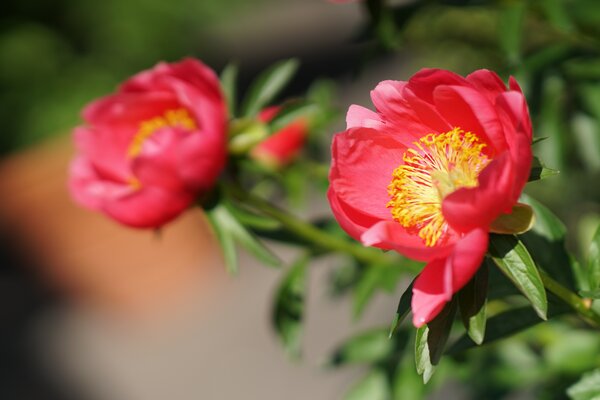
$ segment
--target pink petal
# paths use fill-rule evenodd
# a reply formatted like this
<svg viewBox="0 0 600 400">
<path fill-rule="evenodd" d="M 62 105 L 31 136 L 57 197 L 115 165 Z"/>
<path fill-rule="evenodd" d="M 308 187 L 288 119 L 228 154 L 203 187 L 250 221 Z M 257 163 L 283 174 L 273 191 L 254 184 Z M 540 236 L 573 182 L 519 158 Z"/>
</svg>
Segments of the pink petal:
<svg viewBox="0 0 600 400">
<path fill-rule="evenodd" d="M 83 111 L 83 117 L 90 125 L 97 126 L 108 125 L 112 126 L 117 125 L 136 129 L 140 122 L 162 114 L 167 109 L 179 108 L 180 106 L 174 94 L 166 91 L 153 91 L 155 92 L 135 93 L 118 93 L 103 97 L 87 105 Z"/>
<path fill-rule="evenodd" d="M 379 114 L 359 105 L 351 105 L 348 110 L 346 117 L 347 129 L 361 127 L 372 128 L 376 129 L 381 128 L 383 123 L 380 118 Z"/>
<path fill-rule="evenodd" d="M 152 186 L 160 187 L 167 190 L 178 191 L 186 190 L 184 184 L 178 172 L 179 156 L 178 151 L 180 142 L 187 136 L 192 135 L 198 135 L 198 132 L 189 132 L 182 129 L 174 128 L 164 128 L 158 130 L 154 134 L 144 141 L 140 154 L 133 159 L 131 165 L 133 174 L 140 182 L 143 187 Z"/>
<path fill-rule="evenodd" d="M 186 184 L 189 190 L 196 191 L 205 191 L 211 189 L 214 185 L 225 165 L 226 159 L 226 145 L 222 136 L 216 135 L 206 135 L 205 132 L 189 133 L 180 143 L 178 150 L 179 155 L 177 168 L 181 178 Z"/>
<path fill-rule="evenodd" d="M 102 179 L 98 174 L 95 168 L 87 159 L 82 156 L 78 156 L 72 162 L 70 166 L 70 173 L 68 185 L 71 196 L 77 203 L 89 209 L 96 210 L 101 210 L 106 199 L 118 197 L 126 195 L 132 192 L 132 188 L 125 184 L 113 181 Z"/>
<path fill-rule="evenodd" d="M 427 264 L 415 281 L 412 300 L 413 323 L 416 327 L 420 327 L 434 319 L 456 292 L 465 286 L 479 268 L 487 250 L 488 244 L 488 235 L 485 229 L 475 229 L 466 235 L 457 242 L 452 252 L 448 257 L 436 259 Z"/>
<path fill-rule="evenodd" d="M 113 218 L 121 223 L 132 227 L 141 228 L 157 228 L 172 220 L 180 214 L 190 205 L 194 198 L 192 195 L 182 192 L 172 192 L 156 187 L 145 187 L 128 195 L 116 198 L 107 199 L 103 207 L 105 212 Z"/>
</svg>

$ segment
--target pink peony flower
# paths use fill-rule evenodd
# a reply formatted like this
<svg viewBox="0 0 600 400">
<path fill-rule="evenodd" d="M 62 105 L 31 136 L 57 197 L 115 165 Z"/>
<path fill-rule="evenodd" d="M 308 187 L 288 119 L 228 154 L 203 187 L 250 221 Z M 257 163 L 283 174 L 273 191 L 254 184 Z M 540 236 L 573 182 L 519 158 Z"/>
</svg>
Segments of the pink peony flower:
<svg viewBox="0 0 600 400">
<path fill-rule="evenodd" d="M 532 158 L 531 148 L 532 132 L 526 101 L 516 81 L 511 77 L 508 89 L 495 73 L 487 70 L 478 70 L 464 78 L 448 71 L 424 68 L 407 81 L 383 81 L 370 93 L 377 112 L 355 105 L 350 106 L 347 116 L 347 130 L 334 136 L 328 196 L 335 217 L 348 234 L 368 246 L 394 250 L 408 257 L 428 263 L 414 283 L 412 303 L 413 324 L 419 327 L 432 320 L 457 291 L 467 283 L 478 269 L 487 250 L 490 226 L 501 214 L 510 213 L 527 181 Z"/>
<path fill-rule="evenodd" d="M 116 93 L 92 102 L 82 112 L 87 125 L 75 128 L 74 137 L 79 153 L 71 164 L 69 187 L 73 198 L 80 204 L 90 209 L 100 211 L 126 225 L 142 228 L 159 227 L 179 215 L 200 195 L 211 189 L 224 165 L 226 156 L 226 110 L 218 79 L 213 71 L 198 60 L 186 59 L 177 63 L 160 63 L 150 70 L 141 72 L 123 83 Z"/>
<path fill-rule="evenodd" d="M 308 132 L 308 124 L 305 119 L 300 118 L 287 125 L 264 140 L 254 147 L 250 153 L 251 157 L 264 165 L 277 169 L 289 164 L 300 152 L 305 144 L 306 136 Z M 259 115 L 259 121 L 267 123 L 277 116 L 281 108 L 275 106 L 264 109 Z"/>
</svg>

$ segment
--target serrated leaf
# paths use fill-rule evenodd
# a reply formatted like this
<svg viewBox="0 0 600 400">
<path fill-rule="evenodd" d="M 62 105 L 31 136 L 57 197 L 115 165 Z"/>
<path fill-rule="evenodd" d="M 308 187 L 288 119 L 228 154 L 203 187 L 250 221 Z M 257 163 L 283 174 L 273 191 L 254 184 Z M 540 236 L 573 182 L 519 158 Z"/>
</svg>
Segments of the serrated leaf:
<svg viewBox="0 0 600 400">
<path fill-rule="evenodd" d="M 528 251 L 520 240 L 510 235 L 502 235 L 490 234 L 490 253 L 495 263 L 500 269 L 515 285 L 525 296 L 531 303 L 537 314 L 543 319 L 547 319 L 547 311 L 548 305 L 546 293 L 544 286 L 536 266 Z"/>
<path fill-rule="evenodd" d="M 344 397 L 344 400 L 388 400 L 390 397 L 390 384 L 384 371 L 380 369 L 374 369 L 366 376 L 356 384 L 352 388 Z"/>
<path fill-rule="evenodd" d="M 307 255 L 298 259 L 286 273 L 279 286 L 276 294 L 272 316 L 272 322 L 275 329 L 287 352 L 292 358 L 296 358 L 300 357 L 301 347 L 302 322 L 304 317 L 304 303 L 306 288 L 306 276 L 307 266 L 310 259 Z"/>
<path fill-rule="evenodd" d="M 587 265 L 589 286 L 591 290 L 600 289 L 600 225 L 596 231 L 593 237 L 589 247 L 588 254 L 588 261 Z"/>
<path fill-rule="evenodd" d="M 394 349 L 394 342 L 388 339 L 387 332 L 381 329 L 378 329 L 362 333 L 349 339 L 336 349 L 328 363 L 328 365 L 336 366 L 344 364 L 369 363 L 375 363 L 388 357 Z"/>
<path fill-rule="evenodd" d="M 219 242 L 227 272 L 234 275 L 239 271 L 237 254 L 235 246 L 235 242 L 232 233 L 227 228 L 227 224 L 222 222 L 223 215 L 222 217 L 224 207 L 221 204 L 207 211 L 208 218 L 215 233 L 216 237 Z"/>
<path fill-rule="evenodd" d="M 431 364 L 429 348 L 427 343 L 429 331 L 429 329 L 426 324 L 416 330 L 415 345 L 415 360 L 417 373 L 423 377 L 423 382 L 426 383 L 430 380 L 435 370 L 435 366 Z"/>
<path fill-rule="evenodd" d="M 547 178 L 552 176 L 559 175 L 560 171 L 546 167 L 537 157 L 533 157 L 533 159 L 529 177 L 529 182 Z"/>
<path fill-rule="evenodd" d="M 236 100 L 237 102 L 236 90 L 237 78 L 239 70 L 238 65 L 233 63 L 229 63 L 223 70 L 220 76 L 221 87 L 224 95 L 229 113 L 230 118 L 235 117 L 236 113 Z"/>
<path fill-rule="evenodd" d="M 567 391 L 568 396 L 573 400 L 596 400 L 600 399 L 600 368 L 595 370 L 584 374 L 580 380 L 568 388 Z"/>
<path fill-rule="evenodd" d="M 252 117 L 258 114 L 258 112 L 272 101 L 289 82 L 299 67 L 299 63 L 297 59 L 290 59 L 276 63 L 261 74 L 252 84 L 244 101 L 242 109 L 242 115 L 246 117 Z"/>
<path fill-rule="evenodd" d="M 458 292 L 458 300 L 461 318 L 469 336 L 478 345 L 482 343 L 485 336 L 486 320 L 486 309 L 489 269 L 485 262 L 479 269 L 473 278 Z"/>
<path fill-rule="evenodd" d="M 412 296 L 413 292 L 413 288 L 416 277 L 409 285 L 403 293 L 400 298 L 397 309 L 395 317 L 391 325 L 389 333 L 389 337 L 391 338 L 395 332 L 399 324 L 405 319 L 409 312 L 411 308 Z"/>
</svg>

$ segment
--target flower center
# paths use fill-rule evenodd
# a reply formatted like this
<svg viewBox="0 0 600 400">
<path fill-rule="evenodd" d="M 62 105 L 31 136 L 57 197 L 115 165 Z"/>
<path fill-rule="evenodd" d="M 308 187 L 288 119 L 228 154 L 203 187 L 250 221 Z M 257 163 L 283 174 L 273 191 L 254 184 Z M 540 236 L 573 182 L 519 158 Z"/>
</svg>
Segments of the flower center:
<svg viewBox="0 0 600 400">
<path fill-rule="evenodd" d="M 414 143 L 415 148 L 407 149 L 403 156 L 403 163 L 394 170 L 392 180 L 388 187 L 388 192 L 391 198 L 387 205 L 390 209 L 394 220 L 406 228 L 413 229 L 424 241 L 426 246 L 433 247 L 447 230 L 447 224 L 442 214 L 441 208 L 442 200 L 449 194 L 460 188 L 477 186 L 477 179 L 480 173 L 490 161 L 482 151 L 486 145 L 473 133 L 455 128 L 448 132 L 436 134 L 431 132 Z"/>
<path fill-rule="evenodd" d="M 141 122 L 138 131 L 134 136 L 128 150 L 127 155 L 131 158 L 138 156 L 141 152 L 144 141 L 154 134 L 158 130 L 165 127 L 178 127 L 190 131 L 197 130 L 197 125 L 195 121 L 190 115 L 187 109 L 183 108 L 166 110 L 163 114 Z"/>
</svg>

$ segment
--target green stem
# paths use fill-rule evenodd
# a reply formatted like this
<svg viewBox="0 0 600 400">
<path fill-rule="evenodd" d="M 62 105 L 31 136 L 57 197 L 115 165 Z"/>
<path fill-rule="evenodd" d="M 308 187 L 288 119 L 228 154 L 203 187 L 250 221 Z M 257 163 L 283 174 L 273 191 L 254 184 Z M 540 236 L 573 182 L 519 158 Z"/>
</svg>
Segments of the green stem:
<svg viewBox="0 0 600 400">
<path fill-rule="evenodd" d="M 263 214 L 272 218 L 280 222 L 286 230 L 314 244 L 320 248 L 334 252 L 339 252 L 350 255 L 361 262 L 398 266 L 399 262 L 398 258 L 394 257 L 390 257 L 380 251 L 373 248 L 367 248 L 326 232 L 292 215 L 286 211 L 257 196 L 239 189 L 235 189 L 230 192 L 235 198 L 254 208 Z M 414 268 L 412 263 L 403 263 L 403 267 L 408 271 L 413 272 L 418 272 L 418 269 Z"/>
<path fill-rule="evenodd" d="M 554 279 L 543 270 L 539 270 L 544 285 L 547 290 L 555 295 L 568 305 L 587 322 L 597 328 L 600 328 L 600 316 L 595 311 L 591 309 L 591 302 L 587 301 L 571 291 L 560 283 Z"/>
</svg>

